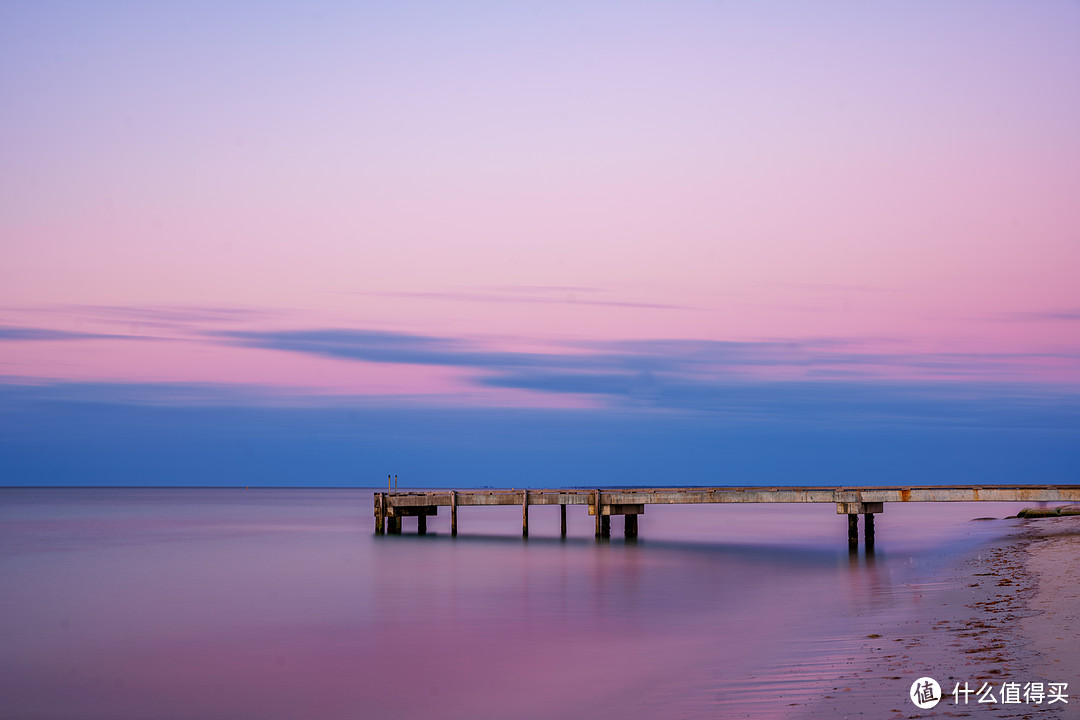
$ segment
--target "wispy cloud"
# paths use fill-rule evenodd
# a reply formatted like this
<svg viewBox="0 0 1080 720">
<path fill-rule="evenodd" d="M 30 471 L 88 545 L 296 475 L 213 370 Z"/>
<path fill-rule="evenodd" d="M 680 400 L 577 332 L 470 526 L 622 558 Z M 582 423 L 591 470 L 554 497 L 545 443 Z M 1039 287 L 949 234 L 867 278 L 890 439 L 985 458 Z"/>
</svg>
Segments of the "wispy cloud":
<svg viewBox="0 0 1080 720">
<path fill-rule="evenodd" d="M 483 350 L 464 340 L 379 331 L 343 329 L 323 329 L 318 330 L 268 331 L 222 331 L 210 335 L 231 343 L 245 346 L 311 354 L 326 357 L 371 362 L 474 368 L 493 370 L 520 367 L 589 367 L 598 359 L 583 355 L 528 353 Z"/>
<path fill-rule="evenodd" d="M 482 349 L 470 340 L 382 331 L 332 328 L 311 330 L 253 331 L 223 331 L 208 335 L 233 344 L 362 361 L 475 368 L 497 371 L 516 368 L 571 369 L 594 372 L 615 369 L 672 373 L 729 372 L 768 369 L 839 369 L 856 365 L 894 375 L 901 371 L 928 371 L 958 376 L 985 377 L 988 371 L 1020 370 L 1040 366 L 1047 361 L 1080 365 L 1080 353 L 977 353 L 943 352 L 935 353 L 871 352 L 861 348 L 861 342 L 829 338 L 792 341 L 715 341 L 666 339 L 586 342 L 553 346 L 551 353 L 528 353 Z"/>
<path fill-rule="evenodd" d="M 148 305 L 144 308 L 137 305 L 72 305 L 66 308 L 57 308 L 58 311 L 91 318 L 97 320 L 144 325 L 151 327 L 174 328 L 194 326 L 221 325 L 250 322 L 273 316 L 280 316 L 280 312 L 249 308 L 227 308 L 196 305 Z"/>
<path fill-rule="evenodd" d="M 223 342 L 358 361 L 442 366 L 478 370 L 466 381 L 482 387 L 524 390 L 542 393 L 584 395 L 605 399 L 610 406 L 647 406 L 670 410 L 704 412 L 742 418 L 782 418 L 790 416 L 828 418 L 884 417 L 923 422 L 1002 422 L 1006 416 L 1021 424 L 1043 422 L 1036 418 L 1071 408 L 1066 415 L 1074 423 L 1075 396 L 1041 383 L 1006 382 L 1001 376 L 1019 376 L 1047 361 L 1077 365 L 1080 358 L 1066 354 L 871 353 L 855 349 L 858 344 L 837 339 L 743 342 L 675 340 L 645 340 L 581 343 L 544 353 L 486 350 L 466 340 L 363 330 L 329 329 L 267 332 L 233 331 L 213 334 Z"/>
<path fill-rule="evenodd" d="M 793 423 L 820 422 L 838 423 L 864 422 L 913 423 L 927 427 L 946 425 L 950 426 L 1080 428 L 1080 394 L 1055 392 L 1039 386 L 933 382 L 888 382 L 866 379 L 856 382 L 827 379 L 775 382 L 737 382 L 679 377 L 661 377 L 651 373 L 634 374 L 570 373 L 517 371 L 484 377 L 478 381 L 490 386 L 548 392 L 589 394 L 609 397 L 614 404 L 641 405 L 670 410 L 702 412 L 741 422 Z"/>
<path fill-rule="evenodd" d="M 897 288 L 877 286 L 850 284 L 797 282 L 787 281 L 758 281 L 757 285 L 769 288 L 789 288 L 801 291 L 835 293 L 871 293 L 875 294 L 886 293 L 898 293 L 903 291 Z"/>
<path fill-rule="evenodd" d="M 483 369 L 495 372 L 520 368 L 571 370 L 590 372 L 617 370 L 629 372 L 649 371 L 673 373 L 697 372 L 710 369 L 812 365 L 834 341 L 743 341 L 647 340 L 554 344 L 550 353 L 486 350 L 473 340 L 360 329 L 329 328 L 310 330 L 251 331 L 224 331 L 207 333 L 212 337 L 234 344 L 368 362 L 379 362 Z M 866 363 L 875 363 L 875 356 L 865 354 Z M 845 360 L 853 356 L 837 353 L 836 358 Z"/>
<path fill-rule="evenodd" d="M 241 322 L 264 318 L 281 314 L 270 310 L 247 308 L 203 306 L 124 306 L 82 305 L 72 306 L 73 310 L 98 317 L 167 325 L 186 324 L 213 324 Z"/>
<path fill-rule="evenodd" d="M 171 306 L 99 305 L 87 304 L 75 305 L 59 304 L 35 307 L 5 308 L 7 313 L 26 318 L 61 318 L 84 325 L 137 327 L 170 330 L 199 331 L 208 326 L 226 326 L 283 316 L 281 311 L 253 308 L 206 306 Z"/>
<path fill-rule="evenodd" d="M 380 296 L 412 299 L 480 303 L 514 303 L 580 305 L 622 308 L 665 310 L 689 309 L 682 305 L 626 300 L 610 299 L 599 296 L 603 291 L 594 288 L 567 286 L 507 286 L 482 289 L 478 291 L 424 292 L 393 291 L 373 293 Z"/>
<path fill-rule="evenodd" d="M 1048 311 L 1007 313 L 995 316 L 989 319 L 996 321 L 1015 322 L 1073 322 L 1080 321 L 1080 310 L 1072 309 L 1064 309 Z"/>
<path fill-rule="evenodd" d="M 5 341 L 76 341 L 110 339 L 131 340 L 150 339 L 137 335 L 107 334 L 97 333 L 73 332 L 44 328 L 0 326 L 0 342 Z"/>
</svg>

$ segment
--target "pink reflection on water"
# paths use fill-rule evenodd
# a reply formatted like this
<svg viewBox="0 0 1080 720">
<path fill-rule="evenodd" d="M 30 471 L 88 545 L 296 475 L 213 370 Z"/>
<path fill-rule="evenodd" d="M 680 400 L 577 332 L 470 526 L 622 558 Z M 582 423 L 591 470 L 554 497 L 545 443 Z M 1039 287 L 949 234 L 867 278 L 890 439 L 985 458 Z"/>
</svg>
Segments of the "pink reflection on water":
<svg viewBox="0 0 1080 720">
<path fill-rule="evenodd" d="M 593 542 L 589 517 L 572 512 L 570 539 L 557 539 L 557 514 L 535 512 L 528 542 L 519 538 L 519 512 L 462 512 L 462 535 L 452 540 L 437 517 L 431 537 L 371 535 L 370 493 L 354 491 L 3 491 L 0 624 L 5 643 L 0 658 L 0 716 L 51 718 L 347 718 L 392 716 L 403 718 L 709 717 L 746 711 L 752 717 L 782 717 L 766 694 L 786 682 L 789 696 L 805 703 L 832 673 L 851 639 L 844 619 L 865 613 L 899 612 L 916 600 L 906 588 L 909 560 L 977 540 L 951 507 L 918 514 L 891 506 L 878 524 L 880 554 L 871 561 L 846 555 L 843 522 L 828 506 L 649 508 L 638 544 Z"/>
</svg>

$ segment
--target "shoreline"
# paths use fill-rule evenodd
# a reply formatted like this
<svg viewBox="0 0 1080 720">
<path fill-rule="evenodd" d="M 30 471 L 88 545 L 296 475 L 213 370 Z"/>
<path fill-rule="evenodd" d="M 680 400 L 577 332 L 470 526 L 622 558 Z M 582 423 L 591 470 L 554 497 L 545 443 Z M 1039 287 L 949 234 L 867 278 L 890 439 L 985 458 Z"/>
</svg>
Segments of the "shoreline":
<svg viewBox="0 0 1080 720">
<path fill-rule="evenodd" d="M 895 612 L 873 624 L 858 623 L 860 651 L 852 664 L 861 670 L 837 679 L 846 691 L 811 707 L 800 717 L 812 720 L 831 718 L 912 718 L 935 717 L 1020 718 L 1080 718 L 1080 515 L 1016 520 L 1012 533 L 982 545 L 945 567 L 940 578 L 914 589 L 909 612 Z M 1023 702 L 1002 704 L 1000 694 L 1005 683 L 1068 683 L 1068 704 Z M 933 709 L 918 709 L 907 696 L 912 682 L 923 675 L 937 679 L 943 698 Z M 991 684 L 997 702 L 979 704 L 977 691 L 956 702 L 952 691 L 965 683 L 975 692 L 985 683 Z"/>
<path fill-rule="evenodd" d="M 1034 677 L 1046 677 L 1055 681 L 1069 682 L 1071 717 L 1080 717 L 1080 516 L 1064 516 L 1029 520 L 1026 568 L 1036 579 L 1034 596 L 1027 603 L 1031 614 L 1021 622 L 1022 633 L 1028 638 L 1035 653 L 1033 665 Z"/>
</svg>

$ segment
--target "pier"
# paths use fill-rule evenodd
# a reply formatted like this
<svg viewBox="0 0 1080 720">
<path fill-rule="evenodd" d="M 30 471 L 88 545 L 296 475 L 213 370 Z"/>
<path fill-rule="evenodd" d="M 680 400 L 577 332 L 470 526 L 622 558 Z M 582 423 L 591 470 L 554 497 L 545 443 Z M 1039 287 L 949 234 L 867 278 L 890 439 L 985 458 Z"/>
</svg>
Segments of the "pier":
<svg viewBox="0 0 1080 720">
<path fill-rule="evenodd" d="M 587 506 L 589 515 L 594 517 L 596 539 L 609 538 L 611 516 L 622 516 L 624 535 L 630 539 L 638 535 L 638 516 L 645 513 L 646 505 L 733 503 L 809 503 L 834 504 L 838 515 L 847 515 L 849 548 L 857 550 L 859 538 L 859 517 L 863 517 L 863 535 L 865 548 L 872 551 L 874 543 L 874 515 L 884 511 L 886 503 L 905 502 L 1080 502 L 1080 485 L 933 485 L 928 486 L 856 487 L 724 487 L 585 489 L 492 489 L 376 492 L 374 496 L 375 533 L 401 534 L 403 517 L 417 517 L 417 534 L 426 534 L 428 517 L 437 515 L 440 507 L 448 507 L 450 514 L 450 535 L 458 535 L 458 507 L 520 506 L 522 513 L 522 537 L 529 537 L 529 506 L 560 505 L 561 536 L 567 535 L 566 506 Z"/>
</svg>

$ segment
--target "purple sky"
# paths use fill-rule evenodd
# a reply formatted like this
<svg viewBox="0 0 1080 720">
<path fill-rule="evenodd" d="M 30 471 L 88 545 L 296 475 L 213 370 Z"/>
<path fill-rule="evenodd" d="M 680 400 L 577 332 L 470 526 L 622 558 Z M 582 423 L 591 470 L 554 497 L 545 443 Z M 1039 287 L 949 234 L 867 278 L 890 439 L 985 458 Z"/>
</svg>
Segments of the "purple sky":
<svg viewBox="0 0 1080 720">
<path fill-rule="evenodd" d="M 371 484 L 398 467 L 422 484 L 509 484 L 524 463 L 534 484 L 652 482 L 665 467 L 700 482 L 801 481 L 1080 480 L 1080 64 L 1080 3 L 948 2 L 933 3 L 392 3 L 7 2 L 0 6 L 0 465 L 8 484 L 171 482 L 245 484 L 245 473 L 288 484 Z M 581 470 L 556 471 L 555 446 Z M 846 454 L 867 433 L 865 458 Z"/>
</svg>

